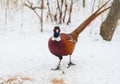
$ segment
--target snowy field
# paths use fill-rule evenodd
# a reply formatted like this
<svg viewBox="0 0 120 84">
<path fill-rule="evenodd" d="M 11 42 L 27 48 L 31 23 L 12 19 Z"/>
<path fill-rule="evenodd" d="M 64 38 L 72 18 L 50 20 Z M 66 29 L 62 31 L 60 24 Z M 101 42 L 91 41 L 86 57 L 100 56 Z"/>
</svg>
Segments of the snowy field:
<svg viewBox="0 0 120 84">
<path fill-rule="evenodd" d="M 100 18 L 98 18 L 81 33 L 79 37 L 79 40 L 72 56 L 72 61 L 77 65 L 71 67 L 67 69 L 68 60 L 69 58 L 68 57 L 64 57 L 61 64 L 61 70 L 55 71 L 51 70 L 51 68 L 55 68 L 58 62 L 58 58 L 54 56 L 49 52 L 48 47 L 48 40 L 49 38 L 52 34 L 52 30 L 55 25 L 54 23 L 45 22 L 44 25 L 44 31 L 42 34 L 39 30 L 39 24 L 38 20 L 32 20 L 32 18 L 36 18 L 33 12 L 26 8 L 25 10 L 27 10 L 22 17 L 21 12 L 16 13 L 13 18 L 13 16 L 8 17 L 8 21 L 7 25 L 4 25 L 4 13 L 0 12 L 0 20 L 1 18 L 0 25 L 0 78 L 0 84 L 6 84 L 8 83 L 1 83 L 4 82 L 9 81 L 8 79 L 12 80 L 10 84 L 20 84 L 20 82 L 24 82 L 21 84 L 120 84 L 120 25 L 118 26 L 116 30 L 112 41 L 108 42 L 103 40 L 99 35 L 99 28 L 101 23 Z M 68 26 L 64 25 L 60 25 L 61 29 L 62 27 L 62 32 L 66 33 L 70 32 L 75 28 L 82 22 L 81 18 L 76 18 L 80 16 L 79 15 L 78 13 L 77 17 L 73 14 L 72 19 L 73 17 L 73 19 L 72 23 Z M 81 15 L 84 21 L 84 19 L 90 15 L 89 11 L 85 12 L 87 9 L 83 10 L 85 11 L 82 10 L 85 16 Z M 92 34 L 90 36 L 90 30 L 92 30 Z M 23 26 L 20 26 L 22 22 Z M 94 34 L 97 33 L 97 35 Z M 92 28 L 95 27 L 97 28 Z"/>
</svg>

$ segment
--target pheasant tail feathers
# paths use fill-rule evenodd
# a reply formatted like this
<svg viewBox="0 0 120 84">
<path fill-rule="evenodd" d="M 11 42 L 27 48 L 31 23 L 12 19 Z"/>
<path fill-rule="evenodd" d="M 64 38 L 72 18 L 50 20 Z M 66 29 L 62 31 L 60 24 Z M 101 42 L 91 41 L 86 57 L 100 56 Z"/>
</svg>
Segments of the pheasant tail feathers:
<svg viewBox="0 0 120 84">
<path fill-rule="evenodd" d="M 72 32 L 70 34 L 73 39 L 77 42 L 78 35 L 85 29 L 87 25 L 88 25 L 98 16 L 102 13 L 109 9 L 110 8 L 112 7 L 110 6 L 102 10 L 101 9 L 111 0 L 108 1 L 104 4 L 90 16 L 81 24 Z"/>
</svg>

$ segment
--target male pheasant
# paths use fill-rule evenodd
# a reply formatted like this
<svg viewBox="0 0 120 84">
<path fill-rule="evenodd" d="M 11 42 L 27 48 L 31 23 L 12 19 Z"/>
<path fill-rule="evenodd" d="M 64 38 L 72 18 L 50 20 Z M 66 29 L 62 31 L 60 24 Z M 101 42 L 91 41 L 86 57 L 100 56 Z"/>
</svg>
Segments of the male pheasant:
<svg viewBox="0 0 120 84">
<path fill-rule="evenodd" d="M 52 70 L 59 70 L 60 68 L 60 64 L 63 57 L 64 56 L 68 56 L 69 54 L 69 60 L 68 67 L 72 66 L 70 65 L 76 65 L 72 63 L 71 60 L 71 56 L 74 50 L 75 46 L 76 43 L 78 39 L 78 35 L 86 28 L 86 26 L 98 16 L 105 11 L 111 7 L 108 7 L 103 10 L 101 10 L 109 1 L 107 2 L 103 5 L 95 12 L 90 16 L 80 25 L 72 32 L 68 34 L 62 33 L 60 33 L 60 29 L 59 26 L 55 26 L 53 31 L 54 33 L 52 37 L 51 36 L 48 42 L 48 46 L 51 53 L 59 58 L 59 62 L 56 68 Z"/>
</svg>

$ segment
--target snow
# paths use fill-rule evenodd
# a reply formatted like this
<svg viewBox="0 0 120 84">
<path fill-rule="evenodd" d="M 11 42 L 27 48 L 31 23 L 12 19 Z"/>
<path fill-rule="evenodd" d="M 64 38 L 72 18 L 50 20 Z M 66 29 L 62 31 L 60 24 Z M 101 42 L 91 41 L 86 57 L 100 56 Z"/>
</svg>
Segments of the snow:
<svg viewBox="0 0 120 84">
<path fill-rule="evenodd" d="M 77 44 L 74 52 L 72 56 L 72 60 L 76 65 L 71 67 L 67 69 L 68 57 L 64 57 L 64 58 L 61 64 L 61 70 L 59 71 L 52 71 L 51 68 L 55 68 L 58 62 L 58 58 L 57 58 L 50 53 L 47 46 L 47 42 L 50 35 L 51 34 L 45 33 L 39 33 L 32 36 L 27 35 L 9 36 L 12 34 L 1 36 L 0 37 L 2 37 L 0 40 L 0 64 L 1 68 L 0 73 L 0 77 L 6 77 L 13 76 L 19 74 L 23 75 L 28 76 L 33 80 L 32 84 L 51 84 L 51 80 L 55 78 L 62 79 L 63 79 L 65 84 L 114 84 L 112 83 L 119 84 L 120 82 L 120 70 L 119 53 L 120 55 L 119 48 L 120 44 L 116 41 L 111 42 L 99 41 L 95 41 L 88 38 L 80 38 L 78 43 Z"/>
<path fill-rule="evenodd" d="M 0 13 L 1 15 L 0 19 L 2 19 L 0 23 L 0 76 L 0 83 L 2 77 L 5 81 L 6 80 L 12 77 L 16 77 L 16 78 L 20 79 L 20 77 L 28 77 L 32 80 L 28 81 L 25 81 L 23 84 L 120 84 L 120 60 L 119 62 L 120 56 L 120 40 L 119 36 L 120 36 L 119 32 L 120 32 L 119 26 L 117 27 L 113 40 L 109 42 L 103 40 L 99 35 L 95 35 L 94 32 L 99 32 L 99 27 L 98 29 L 94 29 L 92 30 L 93 34 L 89 36 L 90 28 L 96 26 L 94 25 L 100 25 L 101 21 L 96 21 L 100 18 L 95 19 L 96 23 L 90 25 L 80 34 L 78 43 L 77 43 L 73 54 L 72 55 L 72 62 L 76 64 L 75 66 L 71 66 L 70 68 L 67 68 L 68 61 L 69 57 L 64 57 L 61 64 L 61 70 L 55 71 L 51 70 L 51 68 L 55 68 L 58 62 L 58 58 L 51 54 L 48 49 L 48 40 L 52 34 L 52 30 L 54 26 L 54 23 L 45 22 L 44 25 L 44 32 L 40 34 L 39 27 L 38 23 L 39 24 L 38 20 L 34 19 L 32 20 L 33 16 L 35 19 L 36 17 L 31 15 L 35 14 L 33 12 L 28 10 L 29 9 L 24 9 L 28 11 L 29 11 L 30 14 L 27 12 L 23 14 L 23 18 L 21 15 L 21 12 L 14 14 L 14 17 L 12 16 L 8 18 L 8 23 L 5 27 L 3 20 L 4 22 L 4 15 L 1 11 Z M 62 27 L 62 32 L 66 33 L 70 32 L 81 22 L 81 18 L 76 18 L 74 14 L 73 13 L 73 18 L 74 18 L 70 26 L 63 25 L 59 25 Z M 59 83 L 54 83 L 52 82 L 56 80 Z M 86 12 L 86 16 L 82 17 L 84 19 L 86 18 L 87 14 Z M 21 26 L 22 20 L 23 22 L 23 26 Z M 16 82 L 17 83 L 11 83 L 14 84 L 20 84 Z M 6 27 L 6 30 L 3 29 Z M 60 82 L 61 79 L 61 83 Z"/>
</svg>

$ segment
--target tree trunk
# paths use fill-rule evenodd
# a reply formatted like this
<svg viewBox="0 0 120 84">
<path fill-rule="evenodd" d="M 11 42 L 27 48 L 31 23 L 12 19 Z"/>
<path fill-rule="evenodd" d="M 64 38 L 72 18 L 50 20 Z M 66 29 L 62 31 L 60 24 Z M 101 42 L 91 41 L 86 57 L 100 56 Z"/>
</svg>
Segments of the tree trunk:
<svg viewBox="0 0 120 84">
<path fill-rule="evenodd" d="M 83 7 L 85 7 L 85 0 L 83 0 Z"/>
<path fill-rule="evenodd" d="M 111 8 L 107 17 L 103 23 L 101 25 L 100 30 L 100 34 L 103 38 L 104 40 L 111 41 L 115 30 L 117 25 L 117 23 L 120 17 L 120 0 L 114 0 L 112 4 L 112 8 Z"/>
</svg>

